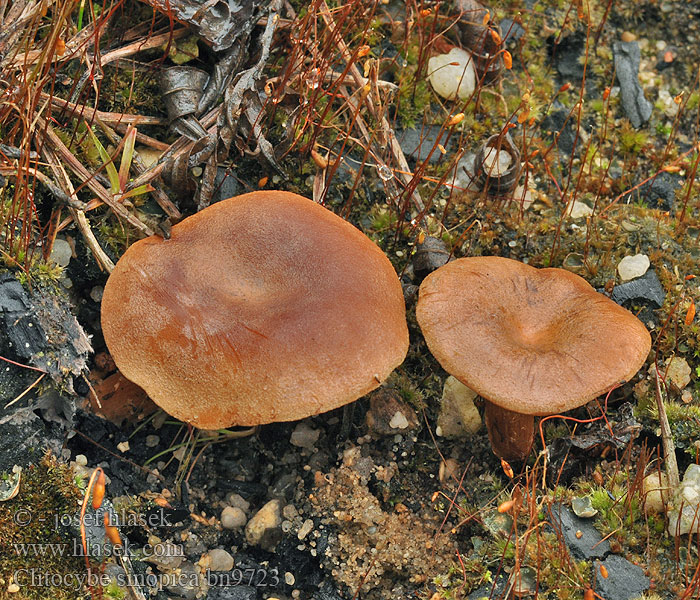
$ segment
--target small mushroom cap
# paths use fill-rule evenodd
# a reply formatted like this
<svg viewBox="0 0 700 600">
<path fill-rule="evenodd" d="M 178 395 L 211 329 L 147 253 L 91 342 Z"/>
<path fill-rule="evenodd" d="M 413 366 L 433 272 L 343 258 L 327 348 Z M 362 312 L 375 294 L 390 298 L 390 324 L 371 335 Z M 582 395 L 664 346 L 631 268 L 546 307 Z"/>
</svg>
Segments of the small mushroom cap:
<svg viewBox="0 0 700 600">
<path fill-rule="evenodd" d="M 514 260 L 498 257 L 470 257 L 450 262 L 428 276 L 421 285 L 416 313 L 418 321 L 430 350 L 445 370 L 488 400 L 508 410 L 525 414 L 544 415 L 571 410 L 606 392 L 619 382 L 629 380 L 645 362 L 651 346 L 651 338 L 645 326 L 631 313 L 597 292 L 582 278 L 566 270 L 553 268 L 537 269 Z"/>
<path fill-rule="evenodd" d="M 392 265 L 380 249 L 352 225 L 316 203 L 290 192 L 258 191 L 219 202 L 174 226 L 169 241 L 155 236 L 136 242 L 126 251 L 107 282 L 102 300 L 102 326 L 106 343 L 122 374 L 145 389 L 151 398 L 167 412 L 198 427 L 208 429 L 294 420 L 333 409 L 355 400 L 375 388 L 403 361 L 409 345 L 402 288 Z"/>
</svg>

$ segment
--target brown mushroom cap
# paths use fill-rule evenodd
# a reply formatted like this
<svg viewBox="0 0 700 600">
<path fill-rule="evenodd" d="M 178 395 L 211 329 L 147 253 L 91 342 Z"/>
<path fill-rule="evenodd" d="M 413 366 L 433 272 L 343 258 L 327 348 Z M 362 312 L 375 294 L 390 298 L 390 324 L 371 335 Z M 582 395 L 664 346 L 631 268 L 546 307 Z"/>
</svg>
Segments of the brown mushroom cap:
<svg viewBox="0 0 700 600">
<path fill-rule="evenodd" d="M 645 362 L 651 343 L 649 332 L 635 316 L 595 290 L 582 278 L 565 270 L 553 268 L 537 269 L 514 260 L 498 257 L 473 257 L 454 260 L 429 275 L 421 285 L 416 315 L 428 346 L 443 368 L 486 399 L 510 411 L 533 415 L 546 415 L 570 410 L 606 392 L 619 382 L 630 379 Z"/>
<path fill-rule="evenodd" d="M 136 242 L 124 254 L 107 282 L 102 300 L 102 328 L 107 345 L 122 374 L 148 391 L 149 396 L 167 412 L 198 427 L 208 429 L 294 420 L 343 406 L 376 388 L 404 358 L 409 344 L 402 289 L 392 265 L 380 249 L 352 225 L 316 203 L 292 193 L 262 190 L 219 202 L 173 226 L 170 241 L 155 236 Z"/>
</svg>

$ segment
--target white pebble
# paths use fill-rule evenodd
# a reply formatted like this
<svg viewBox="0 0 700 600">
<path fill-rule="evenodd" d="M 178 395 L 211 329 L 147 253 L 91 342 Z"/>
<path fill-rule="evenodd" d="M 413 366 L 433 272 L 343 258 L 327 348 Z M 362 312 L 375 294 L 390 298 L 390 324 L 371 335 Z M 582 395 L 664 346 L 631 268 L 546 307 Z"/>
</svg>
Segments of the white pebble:
<svg viewBox="0 0 700 600">
<path fill-rule="evenodd" d="M 229 492 L 226 496 L 225 500 L 226 504 L 232 507 L 238 507 L 246 513 L 248 513 L 250 508 L 250 503 L 246 500 L 239 494 L 234 492 Z"/>
<path fill-rule="evenodd" d="M 160 443 L 160 439 L 158 435 L 147 435 L 145 441 L 145 446 L 151 448 L 156 447 Z"/>
<path fill-rule="evenodd" d="M 640 277 L 646 273 L 650 265 L 650 261 L 647 255 L 643 254 L 636 254 L 638 255 L 624 257 L 617 266 L 618 273 L 622 281 L 626 281 Z"/>
<path fill-rule="evenodd" d="M 401 411 L 397 411 L 392 417 L 388 425 L 393 429 L 405 429 L 410 425 L 405 415 Z"/>
<path fill-rule="evenodd" d="M 57 237 L 54 242 L 50 256 L 50 259 L 56 264 L 61 267 L 67 267 L 72 257 L 72 249 L 69 243 L 65 240 Z"/>
<path fill-rule="evenodd" d="M 512 158 L 510 154 L 504 150 L 499 150 L 495 147 L 489 147 L 484 156 L 483 165 L 484 172 L 491 177 L 497 177 L 504 174 L 512 164 Z"/>
<path fill-rule="evenodd" d="M 220 518 L 223 529 L 239 529 L 246 525 L 247 519 L 245 512 L 239 507 L 226 506 L 223 510 Z"/>
<path fill-rule="evenodd" d="M 86 456 L 81 454 L 80 454 L 75 457 L 75 463 L 81 466 L 86 466 L 88 462 Z"/>
<path fill-rule="evenodd" d="M 222 549 L 213 549 L 208 552 L 209 564 L 209 569 L 212 571 L 230 571 L 234 566 L 234 560 L 230 553 Z"/>
<path fill-rule="evenodd" d="M 314 524 L 311 519 L 307 519 L 302 525 L 299 530 L 297 534 L 298 539 L 301 540 L 305 539 L 308 534 L 312 531 Z"/>
<path fill-rule="evenodd" d="M 465 100 L 471 97 L 476 86 L 476 73 L 473 60 L 468 52 L 455 47 L 448 53 L 435 56 L 428 60 L 428 79 L 435 92 L 444 98 L 450 100 L 456 99 Z"/>
<path fill-rule="evenodd" d="M 569 215 L 573 220 L 587 217 L 593 214 L 593 209 L 589 206 L 583 202 L 576 200 L 571 207 L 569 211 Z"/>
<path fill-rule="evenodd" d="M 320 431 L 312 428 L 305 422 L 299 422 L 291 434 L 290 443 L 295 446 L 305 448 L 312 448 L 318 440 L 320 435 Z"/>
</svg>

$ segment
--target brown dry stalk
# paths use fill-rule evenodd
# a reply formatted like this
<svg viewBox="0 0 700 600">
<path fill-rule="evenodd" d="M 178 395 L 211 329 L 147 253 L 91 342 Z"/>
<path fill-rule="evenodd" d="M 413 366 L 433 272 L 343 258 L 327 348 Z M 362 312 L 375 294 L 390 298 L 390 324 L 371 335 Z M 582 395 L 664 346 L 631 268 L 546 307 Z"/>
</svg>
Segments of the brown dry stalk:
<svg viewBox="0 0 700 600">
<path fill-rule="evenodd" d="M 93 232 L 84 211 L 79 209 L 74 206 L 69 206 L 68 208 L 76 224 L 84 239 L 86 244 L 94 256 L 99 267 L 109 273 L 113 270 L 115 265 L 102 249 Z M 42 151 L 44 156 L 59 182 L 59 184 L 68 197 L 75 198 L 75 191 L 69 177 L 64 168 L 60 163 L 53 149 L 44 144 Z"/>
<path fill-rule="evenodd" d="M 153 235 L 153 231 L 149 227 L 127 211 L 126 207 L 116 201 L 112 193 L 103 187 L 97 180 L 70 151 L 63 143 L 50 125 L 42 117 L 37 117 L 39 129 L 44 133 L 44 138 L 53 148 L 62 161 L 66 163 L 70 170 L 97 195 L 98 199 L 109 206 L 117 216 L 123 219 L 147 236 Z"/>
<path fill-rule="evenodd" d="M 380 125 L 382 133 L 389 144 L 393 156 L 399 169 L 398 173 L 403 180 L 407 188 L 411 190 L 411 197 L 423 227 L 427 230 L 427 224 L 425 220 L 425 206 L 414 182 L 414 177 L 410 169 L 402 149 L 386 117 L 377 107 L 379 99 L 373 86 L 370 86 L 369 93 L 361 95 L 362 99 Z M 349 72 L 357 87 L 361 89 L 365 86 L 365 79 L 354 62 L 352 54 L 339 33 L 331 12 L 326 0 L 321 0 L 319 14 L 332 32 L 338 32 L 338 36 L 334 36 L 339 49 L 344 58 L 349 64 Z M 363 135 L 371 142 L 368 134 L 363 131 Z"/>
</svg>

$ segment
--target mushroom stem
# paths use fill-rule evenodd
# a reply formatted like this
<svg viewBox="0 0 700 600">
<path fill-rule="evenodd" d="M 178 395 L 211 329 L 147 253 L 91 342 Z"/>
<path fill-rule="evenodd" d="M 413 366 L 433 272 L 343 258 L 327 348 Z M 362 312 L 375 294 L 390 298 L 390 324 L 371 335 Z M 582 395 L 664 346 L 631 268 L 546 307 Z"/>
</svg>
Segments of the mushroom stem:
<svg viewBox="0 0 700 600">
<path fill-rule="evenodd" d="M 501 407 L 485 399 L 484 418 L 492 448 L 495 454 L 506 461 L 523 461 L 529 455 L 534 439 L 534 415 L 521 414 Z"/>
</svg>

